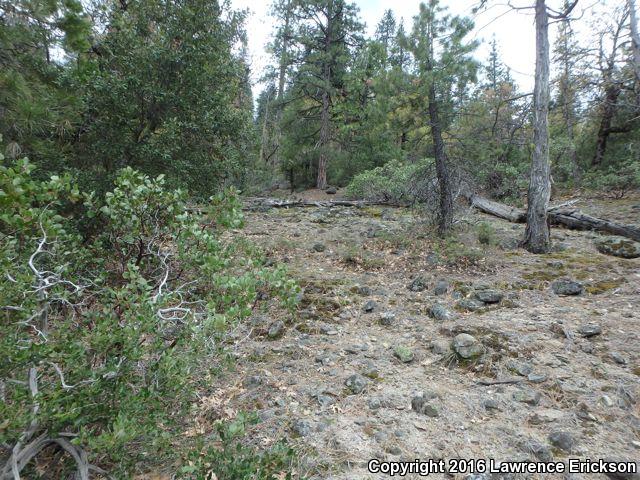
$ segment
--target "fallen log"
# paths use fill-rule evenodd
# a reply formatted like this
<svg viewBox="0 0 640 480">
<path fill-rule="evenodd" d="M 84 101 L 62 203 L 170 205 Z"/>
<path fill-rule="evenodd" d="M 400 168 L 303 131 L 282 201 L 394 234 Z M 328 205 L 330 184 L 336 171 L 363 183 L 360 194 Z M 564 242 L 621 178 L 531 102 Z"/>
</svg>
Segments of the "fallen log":
<svg viewBox="0 0 640 480">
<path fill-rule="evenodd" d="M 574 209 L 565 209 L 566 203 L 549 209 L 548 212 L 550 224 L 561 225 L 570 229 L 581 230 L 589 230 L 616 235 L 632 239 L 636 241 L 640 241 L 640 227 L 635 225 L 623 224 L 612 221 L 591 216 Z M 471 206 L 485 213 L 516 223 L 524 223 L 526 220 L 526 211 L 493 201 L 481 196 L 474 194 L 466 196 Z"/>
<path fill-rule="evenodd" d="M 479 210 L 497 217 L 516 223 L 524 223 L 526 219 L 526 212 L 523 210 L 493 201 L 479 195 L 471 194 L 467 198 L 471 206 Z"/>
<path fill-rule="evenodd" d="M 582 230 L 591 230 L 625 237 L 640 242 L 640 227 L 633 225 L 619 223 L 590 216 L 577 210 L 553 210 L 549 212 L 549 217 L 552 224 L 559 224 L 571 229 Z"/>
</svg>

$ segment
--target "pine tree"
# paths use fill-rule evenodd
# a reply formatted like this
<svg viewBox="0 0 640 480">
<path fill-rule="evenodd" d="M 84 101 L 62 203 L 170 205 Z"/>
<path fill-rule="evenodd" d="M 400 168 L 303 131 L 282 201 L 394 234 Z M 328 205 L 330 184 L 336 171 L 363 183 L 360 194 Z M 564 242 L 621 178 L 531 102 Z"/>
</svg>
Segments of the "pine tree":
<svg viewBox="0 0 640 480">
<path fill-rule="evenodd" d="M 451 16 L 445 13 L 437 0 L 431 0 L 428 4 L 420 3 L 420 13 L 414 18 L 413 30 L 406 43 L 414 58 L 420 89 L 426 102 L 439 187 L 439 205 L 438 228 L 440 235 L 446 235 L 451 229 L 453 222 L 453 189 L 451 168 L 443 136 L 443 132 L 451 122 L 453 110 L 453 92 L 462 91 L 469 81 L 475 78 L 477 64 L 471 59 L 470 54 L 477 46 L 477 42 L 465 40 L 466 35 L 471 31 L 473 24 L 469 19 Z"/>
</svg>

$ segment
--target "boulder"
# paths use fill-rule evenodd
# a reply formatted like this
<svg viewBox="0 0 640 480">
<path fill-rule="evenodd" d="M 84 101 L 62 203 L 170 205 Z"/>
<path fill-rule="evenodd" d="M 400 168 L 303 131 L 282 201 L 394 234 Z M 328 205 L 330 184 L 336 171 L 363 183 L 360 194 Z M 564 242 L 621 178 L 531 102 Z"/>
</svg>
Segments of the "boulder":
<svg viewBox="0 0 640 480">
<path fill-rule="evenodd" d="M 623 237 L 606 237 L 595 241 L 596 249 L 601 253 L 627 259 L 640 258 L 640 243 Z"/>
<path fill-rule="evenodd" d="M 556 295 L 565 296 L 571 296 L 580 295 L 584 290 L 582 283 L 575 281 L 567 279 L 560 279 L 553 282 L 551 286 L 552 290 Z"/>
</svg>

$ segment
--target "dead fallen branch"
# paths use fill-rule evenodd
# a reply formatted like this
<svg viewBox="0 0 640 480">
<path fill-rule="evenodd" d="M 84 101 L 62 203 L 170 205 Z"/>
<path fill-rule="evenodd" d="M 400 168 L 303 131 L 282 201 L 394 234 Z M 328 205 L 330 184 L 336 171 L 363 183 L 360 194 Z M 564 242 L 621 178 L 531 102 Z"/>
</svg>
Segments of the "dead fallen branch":
<svg viewBox="0 0 640 480">
<path fill-rule="evenodd" d="M 570 229 L 581 230 L 589 230 L 621 236 L 640 242 L 640 227 L 633 225 L 623 224 L 608 220 L 594 217 L 581 212 L 576 209 L 565 208 L 573 203 L 567 202 L 549 209 L 548 213 L 550 222 L 556 225 L 561 225 Z M 466 197 L 471 206 L 485 213 L 516 223 L 524 223 L 526 220 L 526 214 L 525 210 L 512 207 L 486 198 L 475 194 L 471 194 Z"/>
</svg>

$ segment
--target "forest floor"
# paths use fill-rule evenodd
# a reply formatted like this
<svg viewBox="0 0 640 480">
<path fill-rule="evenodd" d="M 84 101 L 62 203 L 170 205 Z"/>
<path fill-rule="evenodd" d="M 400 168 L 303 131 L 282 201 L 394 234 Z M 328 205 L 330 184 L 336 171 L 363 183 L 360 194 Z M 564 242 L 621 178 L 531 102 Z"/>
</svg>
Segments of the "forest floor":
<svg viewBox="0 0 640 480">
<path fill-rule="evenodd" d="M 273 309 L 256 315 L 235 334 L 236 368 L 224 376 L 212 396 L 202 398 L 201 413 L 217 411 L 217 417 L 232 417 L 237 411 L 258 411 L 261 422 L 250 432 L 255 443 L 264 447 L 284 437 L 301 452 L 297 473 L 308 478 L 337 480 L 390 478 L 367 472 L 368 459 L 405 460 L 444 458 L 512 460 L 565 460 L 570 457 L 636 459 L 640 456 L 640 259 L 627 260 L 598 253 L 594 245 L 597 233 L 553 229 L 554 253 L 534 256 L 516 247 L 525 227 L 468 210 L 462 215 L 460 233 L 455 240 L 439 241 L 432 236 L 416 211 L 390 207 L 273 209 L 247 213 L 245 229 L 240 233 L 263 248 L 273 262 L 284 263 L 303 289 L 300 305 L 294 313 Z M 640 197 L 622 200 L 582 200 L 576 206 L 588 213 L 632 223 L 640 219 Z M 452 339 L 462 332 L 474 337 L 484 352 L 480 358 L 465 361 L 451 352 Z M 580 282 L 586 291 L 576 296 L 555 295 L 550 284 L 561 277 Z M 487 246 L 478 242 L 478 230 L 483 221 L 494 235 Z M 498 304 L 474 301 L 479 291 L 482 298 L 504 296 Z M 607 478 L 603 475 L 575 474 L 556 478 Z M 336 198 L 317 191 L 305 195 L 313 199 Z M 434 304 L 441 315 L 449 318 L 436 320 L 430 311 Z M 420 410 L 422 392 L 426 408 Z"/>
</svg>

